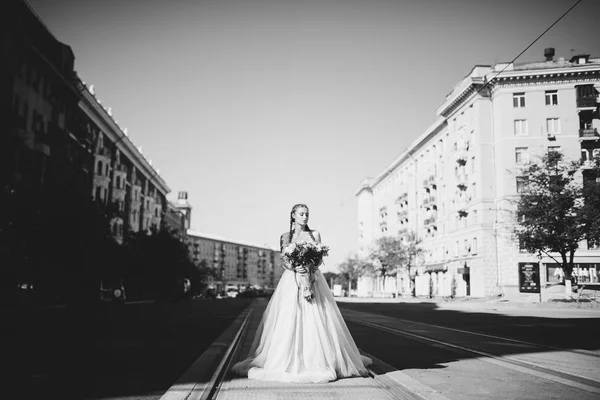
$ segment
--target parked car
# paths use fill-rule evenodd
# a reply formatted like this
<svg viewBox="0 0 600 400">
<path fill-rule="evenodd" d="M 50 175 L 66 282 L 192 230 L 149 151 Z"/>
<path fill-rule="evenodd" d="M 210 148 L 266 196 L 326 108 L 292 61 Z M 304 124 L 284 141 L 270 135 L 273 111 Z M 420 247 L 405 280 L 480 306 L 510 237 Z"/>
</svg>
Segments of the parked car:
<svg viewBox="0 0 600 400">
<path fill-rule="evenodd" d="M 239 293 L 238 289 L 234 288 L 230 288 L 226 290 L 227 297 L 232 298 L 236 298 L 239 294 Z"/>
</svg>

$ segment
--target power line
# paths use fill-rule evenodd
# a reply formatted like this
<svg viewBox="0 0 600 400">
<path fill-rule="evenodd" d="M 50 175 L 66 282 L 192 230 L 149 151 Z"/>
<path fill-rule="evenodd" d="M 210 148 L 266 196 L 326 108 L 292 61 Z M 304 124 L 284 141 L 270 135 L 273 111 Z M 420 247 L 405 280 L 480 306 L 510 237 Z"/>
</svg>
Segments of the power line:
<svg viewBox="0 0 600 400">
<path fill-rule="evenodd" d="M 482 90 L 492 82 L 503 72 L 531 47 L 544 35 L 560 21 L 580 3 L 584 0 L 579 0 L 565 12 L 553 23 L 533 41 L 523 50 L 509 63 L 491 79 L 485 82 L 485 83 L 475 94 L 475 95 L 479 94 Z"/>
</svg>

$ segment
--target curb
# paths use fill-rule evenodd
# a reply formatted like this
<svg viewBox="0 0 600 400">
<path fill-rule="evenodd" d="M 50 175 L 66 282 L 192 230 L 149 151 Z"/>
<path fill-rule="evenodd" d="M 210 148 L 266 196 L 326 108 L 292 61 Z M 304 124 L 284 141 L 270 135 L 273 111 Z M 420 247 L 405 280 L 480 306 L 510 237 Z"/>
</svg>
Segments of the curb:
<svg viewBox="0 0 600 400">
<path fill-rule="evenodd" d="M 163 395 L 159 400 L 181 400 L 190 399 L 192 395 L 196 398 L 201 398 L 208 389 L 210 391 L 213 384 L 215 372 L 218 372 L 220 365 L 225 357 L 229 354 L 231 346 L 236 339 L 240 330 L 245 324 L 254 307 L 254 302 L 251 302 L 232 323 L 202 354 L 188 369 Z"/>
<path fill-rule="evenodd" d="M 451 400 L 439 392 L 433 389 L 392 366 L 360 349 L 361 354 L 372 359 L 374 363 L 367 368 L 375 381 L 395 397 L 404 400 Z"/>
</svg>

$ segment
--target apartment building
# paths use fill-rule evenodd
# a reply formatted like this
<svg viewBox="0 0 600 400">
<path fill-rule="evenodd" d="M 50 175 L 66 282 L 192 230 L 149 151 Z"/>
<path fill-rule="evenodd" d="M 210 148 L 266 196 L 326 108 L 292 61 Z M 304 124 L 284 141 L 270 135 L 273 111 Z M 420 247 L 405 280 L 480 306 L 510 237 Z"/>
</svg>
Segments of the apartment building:
<svg viewBox="0 0 600 400">
<path fill-rule="evenodd" d="M 476 66 L 453 88 L 437 111 L 438 119 L 377 177 L 363 181 L 356 192 L 358 208 L 358 253 L 366 257 L 377 237 L 396 235 L 406 238 L 412 231 L 422 242 L 425 254 L 415 267 L 394 277 L 382 275 L 374 279 L 362 278 L 359 285 L 359 293 L 385 296 L 398 291 L 405 294 L 444 296 L 484 296 L 499 295 L 525 297 L 533 295 L 521 292 L 519 284 L 519 267 L 524 264 L 538 265 L 542 288 L 558 280 L 556 263 L 550 258 L 538 258 L 521 250 L 513 235 L 515 200 L 524 181 L 520 174 L 522 167 L 549 151 L 561 151 L 567 159 L 587 161 L 600 151 L 598 96 L 600 85 L 600 59 L 584 54 L 574 56 L 570 59 L 554 58 L 554 49 L 546 49 L 544 61 L 519 64 L 502 63 L 491 66 Z M 600 253 L 595 243 L 582 243 L 575 257 L 576 271 L 581 280 L 598 280 Z"/>
<path fill-rule="evenodd" d="M 104 105 L 96 96 L 93 85 L 89 85 L 77 78 L 75 83 L 81 97 L 78 106 L 81 117 L 79 129 L 84 131 L 91 138 L 94 157 L 93 171 L 94 171 L 91 193 L 95 200 L 107 204 L 114 204 L 117 209 L 117 214 L 112 223 L 113 233 L 118 242 L 122 242 L 124 233 L 128 231 L 149 233 L 161 227 L 163 215 L 167 210 L 168 203 L 165 196 L 171 191 L 152 163 L 143 153 L 141 148 L 135 146 L 129 138 L 127 129 L 120 126 L 113 116 L 112 109 Z"/>
<path fill-rule="evenodd" d="M 232 285 L 242 289 L 249 287 L 275 288 L 283 272 L 283 268 L 279 251 L 271 248 L 233 240 L 215 235 L 188 230 L 188 246 L 195 265 L 213 268 L 217 277 L 212 283 L 219 291 L 227 285 Z"/>
<path fill-rule="evenodd" d="M 8 69 L 2 81 L 6 88 L 7 104 L 12 104 L 5 128 L 6 136 L 25 144 L 4 163 L 16 185 L 31 187 L 46 185 L 73 188 L 103 203 L 117 207 L 117 215 L 112 222 L 113 234 L 120 243 L 126 230 L 147 231 L 160 227 L 163 213 L 167 206 L 166 195 L 170 190 L 152 163 L 128 137 L 127 129 L 120 126 L 113 116 L 111 108 L 104 105 L 96 96 L 92 85 L 88 85 L 79 78 L 74 68 L 75 57 L 70 47 L 56 39 L 25 1 L 9 0 L 11 15 L 7 29 L 12 35 L 3 43 L 2 52 L 6 57 Z"/>
</svg>

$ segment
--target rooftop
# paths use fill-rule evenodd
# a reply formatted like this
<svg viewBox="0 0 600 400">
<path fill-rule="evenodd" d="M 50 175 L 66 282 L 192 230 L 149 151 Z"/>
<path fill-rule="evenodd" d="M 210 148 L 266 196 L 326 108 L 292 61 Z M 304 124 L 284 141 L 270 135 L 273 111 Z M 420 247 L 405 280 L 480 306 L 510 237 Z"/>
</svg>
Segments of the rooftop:
<svg viewBox="0 0 600 400">
<path fill-rule="evenodd" d="M 248 242 L 237 240 L 232 239 L 225 237 L 213 234 L 196 231 L 191 229 L 187 231 L 188 236 L 207 239 L 221 242 L 225 242 L 239 245 L 261 249 L 276 251 L 279 251 L 279 249 L 274 248 L 265 244 L 266 245 L 259 245 Z"/>
</svg>

